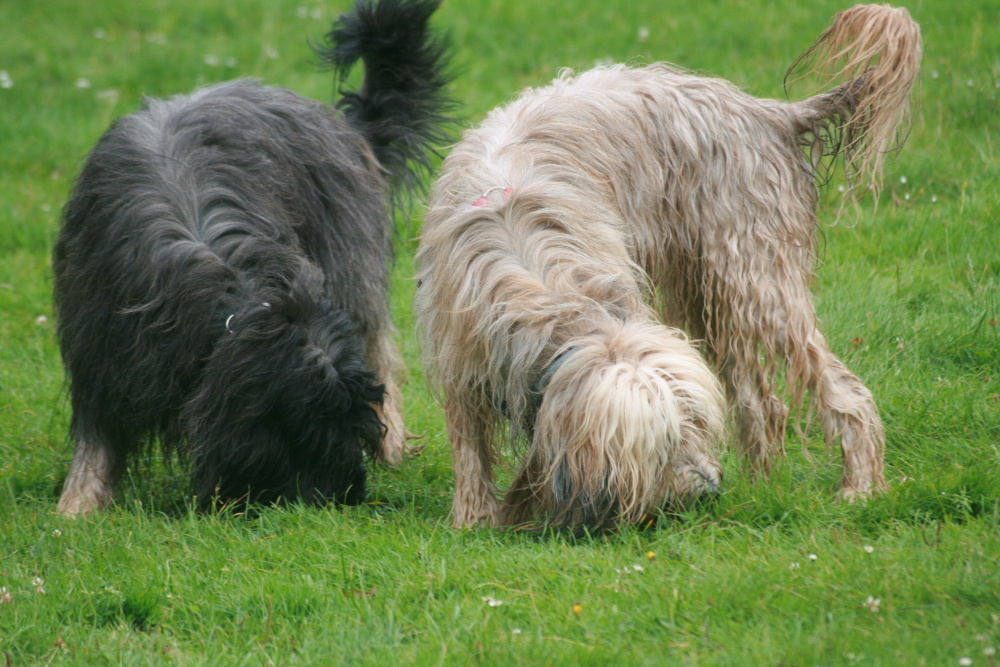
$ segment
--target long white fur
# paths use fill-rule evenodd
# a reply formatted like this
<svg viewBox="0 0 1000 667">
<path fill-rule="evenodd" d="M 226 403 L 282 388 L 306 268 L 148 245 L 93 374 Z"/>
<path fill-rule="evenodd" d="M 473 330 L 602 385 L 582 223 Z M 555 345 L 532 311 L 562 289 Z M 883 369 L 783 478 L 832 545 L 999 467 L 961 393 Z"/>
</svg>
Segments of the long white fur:
<svg viewBox="0 0 1000 667">
<path fill-rule="evenodd" d="M 887 150 L 920 64 L 919 30 L 904 10 L 862 5 L 839 15 L 822 39 L 839 45 L 831 59 L 878 52 L 891 77 L 877 67 L 829 92 L 795 104 L 751 97 L 723 80 L 701 77 L 665 64 L 603 67 L 578 75 L 566 71 L 548 87 L 526 92 L 507 106 L 494 110 L 453 149 L 432 194 L 420 246 L 417 309 L 429 377 L 442 391 L 451 436 L 456 479 L 454 524 L 519 523 L 535 517 L 573 528 L 637 521 L 669 499 L 683 501 L 718 488 L 721 474 L 717 458 L 724 402 L 715 375 L 676 326 L 705 341 L 705 352 L 722 378 L 735 415 L 741 449 L 757 471 L 767 472 L 774 455 L 781 452 L 788 409 L 773 387 L 783 365 L 793 408 L 811 391 L 827 439 L 841 438 L 845 467 L 840 493 L 847 497 L 883 489 L 883 430 L 870 392 L 832 353 L 818 329 L 809 289 L 815 250 L 816 166 L 803 152 L 844 151 L 850 177 L 875 181 L 881 161 L 870 154 Z M 527 443 L 514 483 L 500 506 L 492 471 L 504 433 L 512 444 Z M 533 387 L 558 354 L 575 348 L 556 369 L 538 405 Z"/>
</svg>

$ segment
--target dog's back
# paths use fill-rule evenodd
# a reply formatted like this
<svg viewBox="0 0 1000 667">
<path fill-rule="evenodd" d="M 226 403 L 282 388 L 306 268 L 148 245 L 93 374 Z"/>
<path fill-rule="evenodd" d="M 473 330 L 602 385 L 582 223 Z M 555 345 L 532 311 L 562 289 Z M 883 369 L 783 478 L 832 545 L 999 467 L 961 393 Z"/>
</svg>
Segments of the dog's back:
<svg viewBox="0 0 1000 667">
<path fill-rule="evenodd" d="M 213 257 L 230 267 L 279 288 L 305 280 L 304 288 L 314 297 L 324 293 L 334 307 L 348 311 L 365 331 L 382 326 L 367 309 L 387 287 L 386 267 L 391 258 L 391 222 L 384 206 L 389 192 L 369 144 L 345 119 L 327 106 L 280 88 L 261 86 L 250 80 L 225 83 L 166 101 L 148 99 L 145 110 L 121 120 L 111 132 L 114 141 L 133 142 L 132 150 L 109 151 L 109 159 L 124 154 L 135 162 L 109 175 L 132 198 L 158 204 L 152 211 L 164 214 L 152 225 L 129 218 L 122 223 L 138 226 L 148 236 L 143 246 L 170 246 L 172 256 L 211 265 Z M 318 283 L 301 265 L 304 258 L 319 269 Z M 348 248 L 372 249 L 355 259 Z"/>
</svg>

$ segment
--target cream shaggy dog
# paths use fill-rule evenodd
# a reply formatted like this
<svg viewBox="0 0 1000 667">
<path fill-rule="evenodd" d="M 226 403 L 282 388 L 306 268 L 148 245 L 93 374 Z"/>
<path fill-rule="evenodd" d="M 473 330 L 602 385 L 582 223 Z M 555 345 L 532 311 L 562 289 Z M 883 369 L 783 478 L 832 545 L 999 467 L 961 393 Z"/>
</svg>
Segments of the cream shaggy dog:
<svg viewBox="0 0 1000 667">
<path fill-rule="evenodd" d="M 817 179 L 825 156 L 841 156 L 854 193 L 877 187 L 884 154 L 898 144 L 921 56 L 920 31 L 905 10 L 872 5 L 845 10 L 792 69 L 828 74 L 833 90 L 798 103 L 753 98 L 721 79 L 705 78 L 663 63 L 634 68 L 616 64 L 577 75 L 565 73 L 545 88 L 528 91 L 469 131 L 449 155 L 430 200 L 418 257 L 417 308 L 429 378 L 440 390 L 452 444 L 455 479 L 454 524 L 519 524 L 536 518 L 560 528 L 598 530 L 641 520 L 666 502 L 682 505 L 719 489 L 725 400 L 714 371 L 677 326 L 704 343 L 704 351 L 720 377 L 738 429 L 739 447 L 757 473 L 765 473 L 782 448 L 789 408 L 802 408 L 807 391 L 827 441 L 840 440 L 844 464 L 840 496 L 864 496 L 883 488 L 883 428 L 871 393 L 831 351 L 819 329 L 809 289 L 816 248 Z M 500 504 L 492 471 L 505 441 L 521 455 L 513 484 Z M 788 396 L 779 396 L 775 382 L 783 365 Z"/>
</svg>

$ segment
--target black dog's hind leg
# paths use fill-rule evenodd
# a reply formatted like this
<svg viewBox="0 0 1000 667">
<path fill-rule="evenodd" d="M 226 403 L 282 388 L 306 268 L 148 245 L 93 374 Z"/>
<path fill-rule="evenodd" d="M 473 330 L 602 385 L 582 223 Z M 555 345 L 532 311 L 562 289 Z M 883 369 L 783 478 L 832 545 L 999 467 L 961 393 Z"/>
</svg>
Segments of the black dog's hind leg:
<svg viewBox="0 0 1000 667">
<path fill-rule="evenodd" d="M 58 506 L 58 513 L 68 516 L 82 515 L 107 506 L 111 502 L 115 486 L 124 468 L 124 459 L 113 445 L 110 436 L 91 432 L 85 435 L 76 433 L 76 445 L 73 458 Z"/>
</svg>

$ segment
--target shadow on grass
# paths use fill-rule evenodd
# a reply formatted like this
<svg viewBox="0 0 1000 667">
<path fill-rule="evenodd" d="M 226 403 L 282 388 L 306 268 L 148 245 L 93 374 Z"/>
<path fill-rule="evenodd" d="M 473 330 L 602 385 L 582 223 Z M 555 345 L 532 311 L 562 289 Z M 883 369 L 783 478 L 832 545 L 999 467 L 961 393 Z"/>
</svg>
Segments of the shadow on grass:
<svg viewBox="0 0 1000 667">
<path fill-rule="evenodd" d="M 124 592 L 106 590 L 95 604 L 94 617 L 95 625 L 102 626 L 125 624 L 136 630 L 144 632 L 149 630 L 156 626 L 161 614 L 164 601 L 161 595 L 154 591 Z"/>
<path fill-rule="evenodd" d="M 332 502 L 318 505 L 304 503 L 296 498 L 284 499 L 268 504 L 248 503 L 241 500 L 217 500 L 209 507 L 200 507 L 191 492 L 188 465 L 184 459 L 173 454 L 144 456 L 134 461 L 116 487 L 114 505 L 126 511 L 140 511 L 150 515 L 158 515 L 171 519 L 180 519 L 193 514 L 255 518 L 276 507 L 335 507 L 346 510 L 350 508 Z M 63 491 L 69 462 L 65 461 L 41 471 L 33 471 L 6 477 L 7 497 L 15 501 L 51 501 L 53 512 Z M 357 509 L 386 515 L 414 504 L 415 496 L 427 494 L 428 485 L 418 485 L 416 492 L 397 482 L 402 471 L 385 469 L 372 463 L 375 472 L 369 475 L 371 482 L 378 475 L 395 478 L 389 486 L 373 483 L 368 493 L 368 499 Z"/>
</svg>

